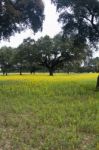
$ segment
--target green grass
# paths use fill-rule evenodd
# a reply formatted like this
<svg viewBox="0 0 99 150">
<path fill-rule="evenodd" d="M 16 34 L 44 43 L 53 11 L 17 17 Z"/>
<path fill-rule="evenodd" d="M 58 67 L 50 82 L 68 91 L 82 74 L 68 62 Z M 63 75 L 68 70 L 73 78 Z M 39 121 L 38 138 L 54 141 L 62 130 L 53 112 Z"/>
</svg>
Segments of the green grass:
<svg viewBox="0 0 99 150">
<path fill-rule="evenodd" d="M 0 76 L 0 150 L 99 150 L 99 92 L 95 90 L 96 80 L 97 74 L 84 74 L 64 75 L 66 74 L 55 75 L 54 77 L 50 77 L 46 74 L 38 75 L 25 75 L 21 76 L 17 75 L 10 75 L 7 77 Z"/>
</svg>

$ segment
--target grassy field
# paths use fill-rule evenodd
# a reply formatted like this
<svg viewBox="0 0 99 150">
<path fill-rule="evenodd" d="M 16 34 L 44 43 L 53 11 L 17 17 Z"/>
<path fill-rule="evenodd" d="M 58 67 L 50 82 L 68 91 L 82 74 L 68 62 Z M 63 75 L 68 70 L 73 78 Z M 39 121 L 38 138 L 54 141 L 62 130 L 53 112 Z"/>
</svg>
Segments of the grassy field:
<svg viewBox="0 0 99 150">
<path fill-rule="evenodd" d="M 69 74 L 71 75 L 63 74 L 57 74 L 51 78 L 46 74 L 38 74 L 36 75 L 24 75 L 20 76 L 18 75 L 0 76 L 0 150 L 99 150 L 99 92 L 95 90 L 97 74 Z"/>
</svg>

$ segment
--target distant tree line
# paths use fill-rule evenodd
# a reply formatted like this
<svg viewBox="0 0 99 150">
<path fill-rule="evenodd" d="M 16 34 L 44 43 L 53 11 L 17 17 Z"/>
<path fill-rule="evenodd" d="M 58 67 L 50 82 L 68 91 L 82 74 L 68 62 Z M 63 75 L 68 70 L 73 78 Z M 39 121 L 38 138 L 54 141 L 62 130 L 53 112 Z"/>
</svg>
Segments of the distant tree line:
<svg viewBox="0 0 99 150">
<path fill-rule="evenodd" d="M 3 75 L 7 75 L 9 71 L 10 72 L 19 72 L 21 76 L 22 74 L 22 72 L 30 72 L 31 74 L 37 72 L 35 71 L 42 72 L 46 72 L 48 71 L 51 76 L 52 76 L 55 71 L 60 72 L 68 72 L 66 73 L 73 72 L 83 72 L 85 71 L 83 67 L 81 67 L 84 62 L 85 62 L 87 56 L 89 59 L 91 56 L 91 52 L 87 44 L 82 50 L 81 47 L 79 48 L 72 46 L 73 40 L 75 39 L 68 38 L 64 40 L 61 34 L 61 33 L 52 38 L 51 38 L 48 36 L 42 37 L 36 41 L 30 38 L 25 39 L 21 45 L 18 45 L 20 46 L 16 48 L 6 47 L 2 47 L 0 50 L 0 63 L 1 73 L 2 71 Z"/>
</svg>

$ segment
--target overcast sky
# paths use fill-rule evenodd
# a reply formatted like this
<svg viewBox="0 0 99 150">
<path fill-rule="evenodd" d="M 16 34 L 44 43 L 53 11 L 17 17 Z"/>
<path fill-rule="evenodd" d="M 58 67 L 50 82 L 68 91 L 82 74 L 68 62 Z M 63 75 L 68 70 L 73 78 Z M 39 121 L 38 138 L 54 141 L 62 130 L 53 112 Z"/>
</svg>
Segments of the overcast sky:
<svg viewBox="0 0 99 150">
<path fill-rule="evenodd" d="M 55 6 L 50 3 L 50 0 L 43 0 L 44 2 L 45 8 L 45 12 L 44 12 L 46 16 L 45 15 L 45 20 L 43 26 L 43 31 L 41 32 L 39 32 L 35 35 L 32 34 L 34 33 L 30 30 L 27 30 L 23 32 L 22 32 L 19 34 L 14 34 L 16 35 L 10 38 L 10 42 L 1 41 L 0 43 L 0 47 L 5 46 L 5 45 L 8 46 L 16 47 L 20 44 L 22 43 L 23 39 L 28 38 L 26 37 L 31 37 L 35 39 L 37 39 L 42 36 L 47 35 L 51 36 L 52 37 L 61 31 L 61 27 L 59 23 L 57 22 L 58 16 L 57 12 L 56 14 L 56 10 Z"/>
</svg>

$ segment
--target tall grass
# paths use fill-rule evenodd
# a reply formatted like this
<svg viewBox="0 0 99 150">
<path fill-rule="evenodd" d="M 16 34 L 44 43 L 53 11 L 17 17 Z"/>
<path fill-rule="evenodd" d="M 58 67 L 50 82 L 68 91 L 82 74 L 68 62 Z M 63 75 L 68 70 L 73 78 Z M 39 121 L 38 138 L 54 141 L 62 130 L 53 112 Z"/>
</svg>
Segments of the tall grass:
<svg viewBox="0 0 99 150">
<path fill-rule="evenodd" d="M 72 74 L 68 75 L 64 74 L 57 74 L 53 77 L 50 77 L 46 74 L 38 74 L 36 75 L 26 75 L 20 76 L 18 75 L 0 76 L 0 148 L 3 150 L 99 150 L 99 91 L 96 92 L 95 89 L 97 74 Z"/>
</svg>

